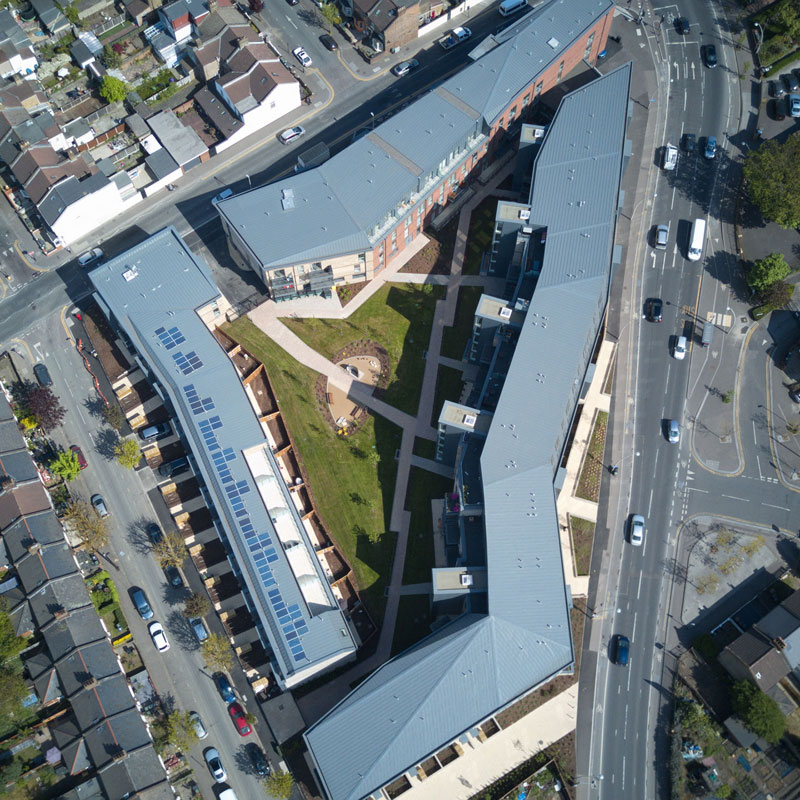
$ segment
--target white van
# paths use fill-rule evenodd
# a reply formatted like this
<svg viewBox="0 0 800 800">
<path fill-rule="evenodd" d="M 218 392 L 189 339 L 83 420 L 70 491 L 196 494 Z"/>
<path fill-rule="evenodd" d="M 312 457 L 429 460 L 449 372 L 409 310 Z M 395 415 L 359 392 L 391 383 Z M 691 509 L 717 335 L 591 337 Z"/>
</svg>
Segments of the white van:
<svg viewBox="0 0 800 800">
<path fill-rule="evenodd" d="M 689 260 L 696 261 L 701 260 L 705 240 L 706 228 L 706 223 L 704 219 L 696 219 L 692 225 L 690 236 L 688 251 L 687 255 Z"/>
<path fill-rule="evenodd" d="M 504 0 L 500 4 L 498 8 L 499 13 L 503 16 L 509 16 L 529 7 L 528 6 L 527 0 Z"/>
</svg>

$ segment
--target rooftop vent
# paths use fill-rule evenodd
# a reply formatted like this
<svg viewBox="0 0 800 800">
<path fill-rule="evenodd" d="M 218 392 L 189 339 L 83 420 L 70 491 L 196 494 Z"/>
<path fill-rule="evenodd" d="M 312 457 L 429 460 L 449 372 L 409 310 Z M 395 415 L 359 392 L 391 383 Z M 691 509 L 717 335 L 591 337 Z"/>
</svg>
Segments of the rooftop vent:
<svg viewBox="0 0 800 800">
<path fill-rule="evenodd" d="M 283 189 L 281 192 L 281 203 L 283 210 L 289 210 L 295 208 L 295 202 L 294 193 L 292 189 Z"/>
<path fill-rule="evenodd" d="M 499 316 L 503 319 L 510 319 L 512 314 L 512 308 L 507 306 L 499 310 Z"/>
<path fill-rule="evenodd" d="M 123 272 L 122 275 L 125 281 L 129 282 L 133 280 L 138 276 L 138 272 L 135 267 L 134 268 L 130 268 Z"/>
<path fill-rule="evenodd" d="M 461 586 L 468 587 L 473 585 L 473 576 L 469 574 L 462 574 L 460 577 L 460 582 Z"/>
<path fill-rule="evenodd" d="M 462 423 L 466 426 L 470 427 L 474 427 L 478 417 L 474 414 L 465 414 L 463 417 Z"/>
<path fill-rule="evenodd" d="M 522 220 L 529 220 L 530 218 L 530 210 L 528 209 L 520 209 L 519 212 L 519 218 Z"/>
<path fill-rule="evenodd" d="M 554 37 L 551 37 L 547 42 L 547 43 L 553 50 L 557 49 L 560 45 L 559 41 Z"/>
</svg>

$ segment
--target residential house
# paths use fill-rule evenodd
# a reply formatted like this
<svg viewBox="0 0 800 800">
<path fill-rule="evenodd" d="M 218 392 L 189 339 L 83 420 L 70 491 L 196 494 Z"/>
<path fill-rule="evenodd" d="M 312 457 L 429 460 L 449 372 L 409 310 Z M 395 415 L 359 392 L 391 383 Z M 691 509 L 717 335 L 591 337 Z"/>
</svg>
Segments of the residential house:
<svg viewBox="0 0 800 800">
<path fill-rule="evenodd" d="M 342 7 L 343 19 L 352 19 L 352 28 L 371 48 L 378 52 L 388 51 L 415 42 L 418 37 L 420 10 L 419 0 L 343 0 Z"/>
<path fill-rule="evenodd" d="M 53 0 L 29 0 L 40 22 L 47 31 L 53 36 L 59 37 L 71 30 L 71 24 Z"/>
<path fill-rule="evenodd" d="M 9 10 L 5 8 L 0 13 L 0 78 L 6 78 L 17 75 L 34 78 L 36 69 L 39 63 L 29 39 Z"/>
<path fill-rule="evenodd" d="M 191 38 L 196 35 L 196 28 L 209 13 L 208 0 L 176 0 L 158 8 L 158 22 L 144 33 L 146 37 L 159 57 L 169 66 L 176 66 Z"/>
<path fill-rule="evenodd" d="M 208 148 L 193 129 L 184 125 L 174 112 L 170 110 L 165 110 L 145 120 L 160 144 L 167 152 L 183 173 L 187 172 L 201 163 L 207 161 L 210 156 Z"/>
</svg>

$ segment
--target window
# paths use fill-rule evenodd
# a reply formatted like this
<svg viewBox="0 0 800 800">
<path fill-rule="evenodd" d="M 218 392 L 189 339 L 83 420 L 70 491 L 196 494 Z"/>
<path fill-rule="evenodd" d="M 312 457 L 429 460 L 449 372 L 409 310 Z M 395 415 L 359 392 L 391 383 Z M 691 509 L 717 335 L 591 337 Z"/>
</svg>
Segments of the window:
<svg viewBox="0 0 800 800">
<path fill-rule="evenodd" d="M 505 125 L 505 122 L 504 118 L 501 118 L 498 123 L 498 129 L 503 129 Z"/>
<path fill-rule="evenodd" d="M 516 111 L 517 111 L 516 107 L 512 107 L 509 112 L 509 125 L 513 122 L 516 116 Z"/>
<path fill-rule="evenodd" d="M 543 82 L 544 81 L 539 81 L 536 85 L 535 90 L 534 97 L 538 97 L 542 90 Z"/>
<path fill-rule="evenodd" d="M 522 105 L 523 107 L 527 106 L 530 100 L 530 92 L 523 97 Z"/>
<path fill-rule="evenodd" d="M 584 55 L 584 59 L 588 60 L 590 58 L 594 39 L 595 35 L 596 34 L 592 33 L 587 40 L 587 44 L 586 49 Z"/>
<path fill-rule="evenodd" d="M 397 230 L 393 228 L 391 236 L 391 251 L 394 253 L 397 249 Z"/>
<path fill-rule="evenodd" d="M 560 81 L 562 76 L 563 71 L 565 62 L 562 60 L 560 63 L 557 77 L 557 81 Z"/>
<path fill-rule="evenodd" d="M 305 274 L 305 265 L 301 264 L 298 269 L 299 269 L 299 274 L 301 275 Z"/>
</svg>

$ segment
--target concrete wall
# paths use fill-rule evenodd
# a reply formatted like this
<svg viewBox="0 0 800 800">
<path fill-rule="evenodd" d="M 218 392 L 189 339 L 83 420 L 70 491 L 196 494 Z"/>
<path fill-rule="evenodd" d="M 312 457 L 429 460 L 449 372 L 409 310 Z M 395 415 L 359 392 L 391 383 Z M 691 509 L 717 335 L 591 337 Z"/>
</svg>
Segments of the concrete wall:
<svg viewBox="0 0 800 800">
<path fill-rule="evenodd" d="M 68 206 L 52 227 L 53 232 L 66 244 L 70 244 L 82 238 L 122 211 L 125 207 L 115 184 L 110 183 L 101 189 L 86 196 Z"/>
</svg>

